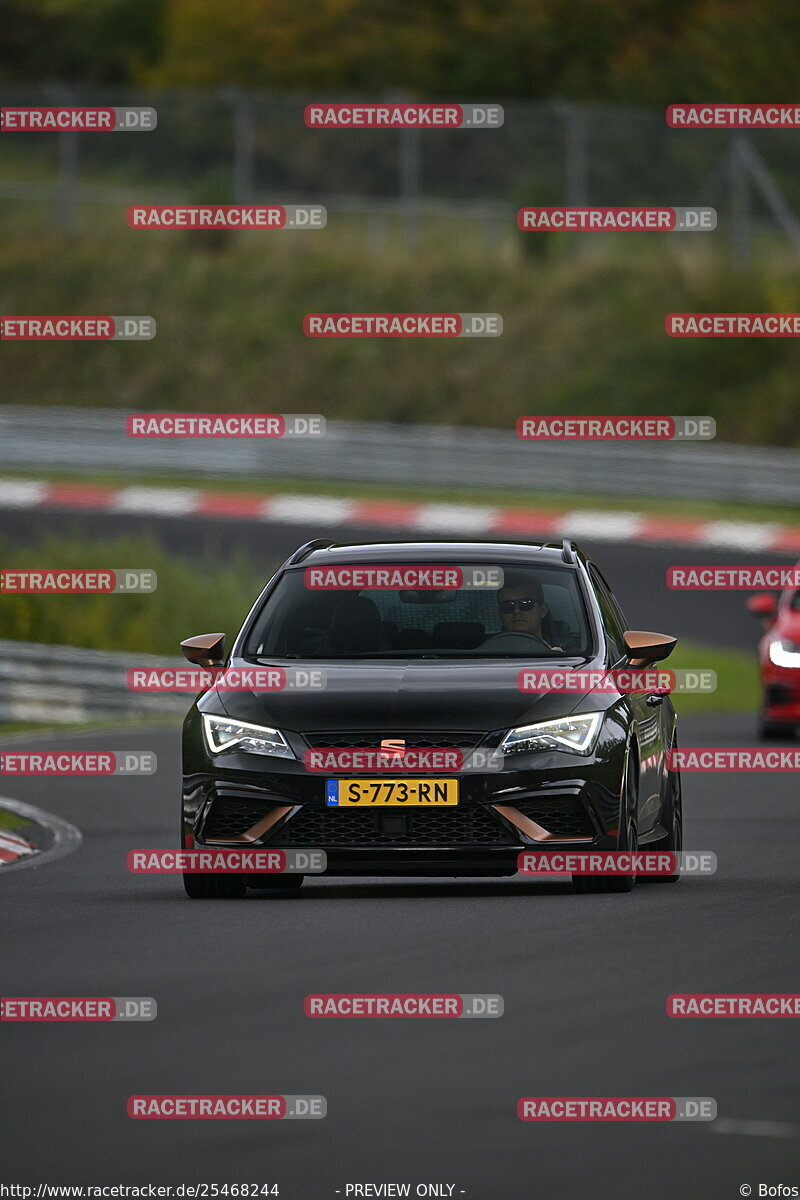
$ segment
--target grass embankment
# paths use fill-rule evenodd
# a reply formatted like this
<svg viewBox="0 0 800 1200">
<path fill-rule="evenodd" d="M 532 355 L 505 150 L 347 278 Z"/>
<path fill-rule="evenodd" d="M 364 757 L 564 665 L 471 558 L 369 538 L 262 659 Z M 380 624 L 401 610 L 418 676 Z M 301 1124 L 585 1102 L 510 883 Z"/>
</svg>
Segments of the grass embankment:
<svg viewBox="0 0 800 1200">
<path fill-rule="evenodd" d="M 325 231 L 230 235 L 219 250 L 202 233 L 129 230 L 121 206 L 82 210 L 79 233 L 69 239 L 42 227 L 42 213 L 11 204 L 0 218 L 0 294 L 4 313 L 149 314 L 158 320 L 158 337 L 147 343 L 71 344 L 3 343 L 4 397 L 33 403 L 109 406 L 138 410 L 319 412 L 329 417 L 510 427 L 525 412 L 710 414 L 722 439 L 789 445 L 800 442 L 800 346 L 797 339 L 671 339 L 663 332 L 664 315 L 671 311 L 800 311 L 800 278 L 793 261 L 767 244 L 758 250 L 759 269 L 734 275 L 724 264 L 725 233 L 582 238 L 580 255 L 560 236 L 507 233 L 492 243 L 474 222 L 431 223 L 416 246 L 406 246 L 394 228 L 377 244 L 367 237 L 363 223 L 333 214 Z M 504 315 L 505 333 L 497 339 L 306 339 L 301 329 L 307 311 L 375 311 L 496 311 Z"/>
<path fill-rule="evenodd" d="M 155 570 L 159 583 L 154 593 L 81 595 L 0 594 L 0 628 L 5 639 L 137 653 L 176 655 L 181 640 L 196 633 L 223 630 L 230 635 L 236 632 L 278 562 L 255 563 L 243 556 L 227 557 L 215 566 L 213 546 L 208 546 L 202 562 L 195 564 L 171 554 L 152 539 L 134 536 L 111 539 L 44 538 L 34 547 L 0 548 L 0 559 L 5 568 L 32 569 L 49 563 L 61 569 L 82 568 L 129 568 Z"/>
</svg>

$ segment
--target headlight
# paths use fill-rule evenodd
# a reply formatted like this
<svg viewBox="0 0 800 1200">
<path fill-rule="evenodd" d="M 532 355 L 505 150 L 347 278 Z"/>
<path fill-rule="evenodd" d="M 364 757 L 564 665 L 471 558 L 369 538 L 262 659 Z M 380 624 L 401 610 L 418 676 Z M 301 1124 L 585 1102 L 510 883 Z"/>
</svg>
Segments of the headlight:
<svg viewBox="0 0 800 1200">
<path fill-rule="evenodd" d="M 295 755 L 279 730 L 206 714 L 202 714 L 206 743 L 210 752 L 215 754 L 234 749 L 249 753 L 276 756 L 294 759 Z"/>
<path fill-rule="evenodd" d="M 784 639 L 771 642 L 769 648 L 769 658 L 774 665 L 791 668 L 800 668 L 800 646 L 790 641 Z"/>
<path fill-rule="evenodd" d="M 567 750 L 573 753 L 588 756 L 594 750 L 604 713 L 594 712 L 539 723 L 513 729 L 508 733 L 499 747 L 500 751 L 508 754 L 518 752 L 532 752 L 546 750 Z"/>
</svg>

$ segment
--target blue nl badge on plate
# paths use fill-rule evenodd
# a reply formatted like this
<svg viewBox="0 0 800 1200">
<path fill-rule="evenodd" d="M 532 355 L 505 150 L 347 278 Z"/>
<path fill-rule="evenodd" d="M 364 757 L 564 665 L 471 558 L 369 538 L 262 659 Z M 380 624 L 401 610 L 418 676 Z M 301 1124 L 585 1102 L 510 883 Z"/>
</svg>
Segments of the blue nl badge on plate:
<svg viewBox="0 0 800 1200">
<path fill-rule="evenodd" d="M 338 792 L 339 784 L 338 780 L 330 779 L 326 781 L 326 802 L 327 806 L 338 806 L 339 802 Z"/>
</svg>

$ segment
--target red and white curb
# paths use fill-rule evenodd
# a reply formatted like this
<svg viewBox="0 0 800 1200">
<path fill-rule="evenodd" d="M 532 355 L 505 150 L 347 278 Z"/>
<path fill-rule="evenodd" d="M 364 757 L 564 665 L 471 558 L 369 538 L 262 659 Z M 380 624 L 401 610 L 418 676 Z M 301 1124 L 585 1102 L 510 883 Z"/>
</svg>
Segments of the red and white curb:
<svg viewBox="0 0 800 1200">
<path fill-rule="evenodd" d="M 578 539 L 676 545 L 747 551 L 770 551 L 789 554 L 800 553 L 800 527 L 764 522 L 662 517 L 648 513 L 592 510 L 547 510 L 476 505 L 347 498 L 297 493 L 253 494 L 181 488 L 130 486 L 126 487 L 0 478 L 0 509 L 65 509 L 103 512 L 108 514 L 193 518 L 220 518 L 325 526 L 358 525 L 408 529 L 433 535 L 491 536 L 528 540 L 569 537 Z"/>
<path fill-rule="evenodd" d="M 16 834 L 0 831 L 0 876 L 5 876 L 19 870 L 37 868 L 44 863 L 65 856 L 78 848 L 82 839 L 80 830 L 62 818 L 33 806 L 5 796 L 0 796 L 0 809 L 12 813 L 37 826 L 44 836 L 43 848 L 36 847 Z M 2 744 L 12 744 L 16 738 Z"/>
<path fill-rule="evenodd" d="M 3 831 L 0 835 L 0 867 L 4 864 L 17 861 L 21 858 L 36 853 L 36 849 L 24 839 Z"/>
</svg>

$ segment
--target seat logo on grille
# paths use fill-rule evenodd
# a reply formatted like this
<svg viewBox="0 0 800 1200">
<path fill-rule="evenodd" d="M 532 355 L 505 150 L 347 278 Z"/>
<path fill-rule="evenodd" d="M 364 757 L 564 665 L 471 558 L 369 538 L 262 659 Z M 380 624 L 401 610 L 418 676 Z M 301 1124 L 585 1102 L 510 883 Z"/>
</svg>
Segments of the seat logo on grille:
<svg viewBox="0 0 800 1200">
<path fill-rule="evenodd" d="M 398 758 L 403 758 L 406 752 L 406 744 L 405 739 L 383 739 L 380 744 L 381 751 L 389 757 Z"/>
</svg>

